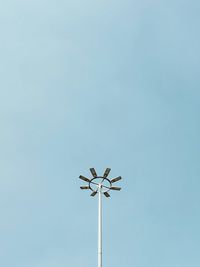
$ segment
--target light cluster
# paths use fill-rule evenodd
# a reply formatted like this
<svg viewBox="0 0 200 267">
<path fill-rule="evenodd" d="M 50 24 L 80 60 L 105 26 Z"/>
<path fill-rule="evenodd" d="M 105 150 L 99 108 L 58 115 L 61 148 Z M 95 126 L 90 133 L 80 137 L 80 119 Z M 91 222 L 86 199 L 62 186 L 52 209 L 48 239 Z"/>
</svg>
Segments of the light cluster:
<svg viewBox="0 0 200 267">
<path fill-rule="evenodd" d="M 105 172 L 104 172 L 103 176 L 98 176 L 95 169 L 94 168 L 90 168 L 90 171 L 93 177 L 91 179 L 81 175 L 78 177 L 83 181 L 88 183 L 88 185 L 79 187 L 84 190 L 90 190 L 92 191 L 91 196 L 95 196 L 98 192 L 103 193 L 106 197 L 110 197 L 109 191 L 112 190 L 120 191 L 121 189 L 121 187 L 117 187 L 112 185 L 114 183 L 122 179 L 121 175 L 117 177 L 112 179 L 111 180 L 107 178 L 111 170 L 110 168 L 106 168 Z"/>
</svg>

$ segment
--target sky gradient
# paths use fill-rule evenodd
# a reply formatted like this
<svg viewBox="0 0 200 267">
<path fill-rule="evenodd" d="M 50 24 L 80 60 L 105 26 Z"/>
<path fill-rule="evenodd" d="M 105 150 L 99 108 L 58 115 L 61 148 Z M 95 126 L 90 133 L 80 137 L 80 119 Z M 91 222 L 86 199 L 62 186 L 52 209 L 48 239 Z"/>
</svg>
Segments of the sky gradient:
<svg viewBox="0 0 200 267">
<path fill-rule="evenodd" d="M 79 189 L 82 184 L 78 178 L 80 174 L 88 176 L 90 167 L 95 167 L 100 175 L 107 166 L 112 168 L 111 177 L 121 175 L 124 180 L 119 183 L 124 189 L 120 192 L 112 192 L 111 198 L 103 201 L 104 222 L 103 253 L 103 266 L 116 267 L 199 267 L 200 221 L 199 203 L 200 171 L 199 157 L 200 145 L 200 104 L 200 86 L 199 65 L 200 59 L 199 14 L 200 2 L 196 1 L 112 0 L 90 1 L 71 0 L 67 1 L 59 0 L 9 0 L 0 2 L 0 31 L 1 35 L 0 50 L 0 122 L 0 205 L 1 209 L 0 230 L 0 267 L 97 267 L 97 198 L 91 198 L 88 193 Z"/>
</svg>

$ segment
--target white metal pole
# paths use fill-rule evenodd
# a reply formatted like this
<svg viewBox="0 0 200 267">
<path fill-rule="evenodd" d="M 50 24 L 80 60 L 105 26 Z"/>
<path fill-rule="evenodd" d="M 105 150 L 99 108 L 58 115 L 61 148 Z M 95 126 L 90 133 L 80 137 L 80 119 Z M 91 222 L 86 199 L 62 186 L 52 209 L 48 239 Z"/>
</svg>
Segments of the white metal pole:
<svg viewBox="0 0 200 267">
<path fill-rule="evenodd" d="M 98 205 L 99 203 L 98 208 L 98 267 L 102 267 L 102 191 L 101 193 L 102 189 L 102 187 L 100 183 L 99 186 L 99 190 L 98 194 L 99 198 Z"/>
</svg>

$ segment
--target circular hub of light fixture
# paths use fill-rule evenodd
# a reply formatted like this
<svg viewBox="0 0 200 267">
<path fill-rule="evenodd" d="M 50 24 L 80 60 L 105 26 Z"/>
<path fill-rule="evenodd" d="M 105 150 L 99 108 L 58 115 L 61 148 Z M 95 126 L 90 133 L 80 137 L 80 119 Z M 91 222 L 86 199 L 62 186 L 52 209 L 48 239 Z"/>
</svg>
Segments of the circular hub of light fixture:
<svg viewBox="0 0 200 267">
<path fill-rule="evenodd" d="M 111 181 L 107 178 L 100 176 L 93 178 L 89 183 L 89 185 L 90 189 L 94 192 L 98 192 L 101 188 L 101 192 L 104 193 L 110 191 L 111 185 L 112 187 Z"/>
</svg>

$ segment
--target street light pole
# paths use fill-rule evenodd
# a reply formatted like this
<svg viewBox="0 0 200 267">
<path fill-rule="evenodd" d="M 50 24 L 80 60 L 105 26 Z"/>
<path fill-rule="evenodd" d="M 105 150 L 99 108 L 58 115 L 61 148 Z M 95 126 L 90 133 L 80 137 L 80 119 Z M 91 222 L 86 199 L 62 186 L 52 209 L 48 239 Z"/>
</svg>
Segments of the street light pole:
<svg viewBox="0 0 200 267">
<path fill-rule="evenodd" d="M 111 190 L 115 190 L 119 191 L 122 189 L 119 187 L 113 187 L 112 184 L 122 179 L 121 176 L 119 176 L 110 180 L 107 178 L 109 174 L 111 169 L 109 168 L 106 169 L 103 176 L 98 176 L 94 168 L 91 168 L 90 170 L 92 174 L 93 178 L 88 178 L 81 175 L 78 177 L 82 180 L 88 183 L 88 185 L 86 186 L 82 186 L 79 188 L 84 189 L 89 189 L 92 191 L 91 196 L 94 197 L 98 192 L 98 267 L 102 267 L 102 197 L 103 193 L 108 199 L 110 196 L 109 191 Z"/>
<path fill-rule="evenodd" d="M 102 192 L 101 185 L 99 185 L 98 200 L 99 200 L 98 203 L 98 267 L 102 267 Z"/>
</svg>

